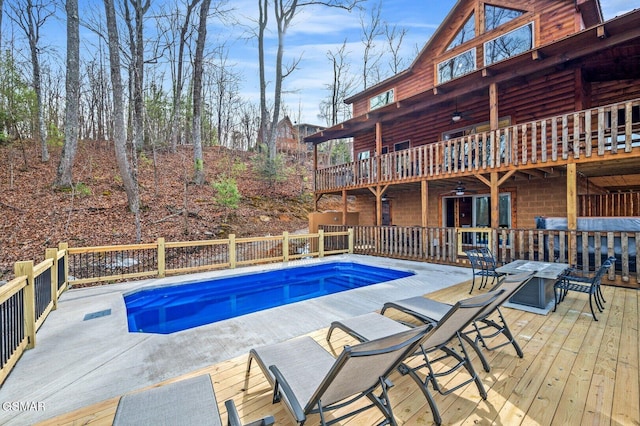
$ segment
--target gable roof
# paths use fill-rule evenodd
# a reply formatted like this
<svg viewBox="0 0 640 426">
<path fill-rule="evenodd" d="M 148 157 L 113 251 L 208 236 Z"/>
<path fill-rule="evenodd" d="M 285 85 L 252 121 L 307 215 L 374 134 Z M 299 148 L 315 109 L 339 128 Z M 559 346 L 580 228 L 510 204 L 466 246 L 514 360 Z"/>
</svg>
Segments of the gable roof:
<svg viewBox="0 0 640 426">
<path fill-rule="evenodd" d="M 458 97 L 471 93 L 485 90 L 493 83 L 503 84 L 518 80 L 525 76 L 543 72 L 570 65 L 581 66 L 590 73 L 607 72 L 610 77 L 611 70 L 618 68 L 617 62 L 626 51 L 625 46 L 632 42 L 631 53 L 640 50 L 640 8 L 613 19 L 572 34 L 499 62 L 477 69 L 462 76 L 426 89 L 372 111 L 368 111 L 342 123 L 305 138 L 305 142 L 319 143 L 333 139 L 357 136 L 371 131 L 376 123 L 392 122 L 403 117 L 418 114 L 442 104 L 450 103 Z M 626 75 L 640 75 L 640 64 L 632 59 L 627 59 Z M 600 55 L 602 63 L 593 61 L 595 55 Z M 407 70 L 400 76 L 405 76 L 412 70 Z M 619 51 L 613 51 L 615 47 L 620 47 Z M 613 56 L 605 53 L 614 52 Z"/>
<path fill-rule="evenodd" d="M 359 100 L 372 95 L 380 91 L 382 86 L 386 86 L 410 76 L 418 65 L 430 56 L 440 52 L 434 52 L 436 46 L 442 42 L 443 37 L 450 33 L 450 30 L 456 19 L 459 19 L 460 14 L 471 7 L 470 3 L 476 3 L 474 10 L 481 5 L 488 4 L 513 9 L 523 9 L 524 5 L 518 4 L 527 2 L 515 0 L 496 0 L 489 3 L 482 2 L 478 0 L 458 0 L 454 6 L 450 11 L 411 64 L 407 69 L 360 92 L 344 100 L 345 104 L 351 104 Z M 575 2 L 576 9 L 581 13 L 585 29 L 603 23 L 603 18 L 600 0 L 557 0 L 560 1 L 570 1 Z M 456 34 L 460 28 L 459 26 L 452 34 Z M 462 21 L 464 26 L 466 19 Z"/>
</svg>

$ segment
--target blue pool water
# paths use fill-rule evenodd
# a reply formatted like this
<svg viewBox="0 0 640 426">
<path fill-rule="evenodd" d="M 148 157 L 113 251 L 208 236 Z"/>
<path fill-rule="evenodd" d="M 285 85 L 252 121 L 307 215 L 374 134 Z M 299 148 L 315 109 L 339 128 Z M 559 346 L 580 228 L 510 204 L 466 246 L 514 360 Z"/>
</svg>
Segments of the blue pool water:
<svg viewBox="0 0 640 426">
<path fill-rule="evenodd" d="M 129 332 L 140 332 L 167 334 L 273 307 L 414 275 L 410 272 L 371 266 L 350 262 L 333 262 L 313 265 L 288 268 L 259 273 L 240 275 L 210 280 L 142 290 L 125 295 Z"/>
</svg>

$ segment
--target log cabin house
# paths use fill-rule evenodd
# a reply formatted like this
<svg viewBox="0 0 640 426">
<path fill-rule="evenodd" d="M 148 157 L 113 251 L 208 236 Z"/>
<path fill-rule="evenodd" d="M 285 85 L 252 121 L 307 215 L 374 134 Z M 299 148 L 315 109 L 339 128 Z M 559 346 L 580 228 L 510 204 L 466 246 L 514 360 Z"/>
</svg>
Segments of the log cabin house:
<svg viewBox="0 0 640 426">
<path fill-rule="evenodd" d="M 326 167 L 315 162 L 315 202 L 327 193 L 343 196 L 342 225 L 356 226 L 356 245 L 379 252 L 381 243 L 396 238 L 379 254 L 460 262 L 466 246 L 489 244 L 503 261 L 522 258 L 558 260 L 593 270 L 607 254 L 615 251 L 621 284 L 639 288 L 640 276 L 634 262 L 640 243 L 640 226 L 632 218 L 640 215 L 640 8 L 604 22 L 599 0 L 459 0 L 411 65 L 406 70 L 345 100 L 353 108 L 353 118 L 305 138 L 316 147 L 334 139 L 353 138 L 353 162 Z M 622 217 L 632 219 L 630 228 L 600 229 L 607 220 L 597 222 L 595 229 L 580 229 L 582 218 Z M 565 229 L 543 234 L 536 228 L 544 217 L 565 218 Z M 347 197 L 355 197 L 356 224 L 348 209 Z M 600 253 L 582 259 L 581 252 Z"/>
</svg>

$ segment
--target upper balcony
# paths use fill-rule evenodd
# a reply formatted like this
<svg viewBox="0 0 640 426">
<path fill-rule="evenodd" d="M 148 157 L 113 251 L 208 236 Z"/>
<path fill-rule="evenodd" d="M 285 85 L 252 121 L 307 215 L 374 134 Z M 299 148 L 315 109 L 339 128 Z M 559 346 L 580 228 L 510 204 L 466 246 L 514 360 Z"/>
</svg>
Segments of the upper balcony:
<svg viewBox="0 0 640 426">
<path fill-rule="evenodd" d="M 592 173 L 604 173 L 613 170 L 618 174 L 625 174 L 625 170 L 636 173 L 640 170 L 640 98 L 627 101 L 509 126 L 498 130 L 467 135 L 459 138 L 424 144 L 406 150 L 377 155 L 370 158 L 315 170 L 315 193 L 328 193 L 383 184 L 396 184 L 461 177 L 494 172 L 520 171 L 531 174 L 549 173 L 554 168 L 577 162 L 584 170 L 590 169 Z"/>
</svg>

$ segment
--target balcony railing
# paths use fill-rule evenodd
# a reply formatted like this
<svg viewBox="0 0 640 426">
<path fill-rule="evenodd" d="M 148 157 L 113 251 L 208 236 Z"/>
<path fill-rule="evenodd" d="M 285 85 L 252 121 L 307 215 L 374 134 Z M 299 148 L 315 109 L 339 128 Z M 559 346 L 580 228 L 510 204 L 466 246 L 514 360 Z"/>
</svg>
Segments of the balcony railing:
<svg viewBox="0 0 640 426">
<path fill-rule="evenodd" d="M 483 170 L 496 170 L 535 165 L 541 167 L 560 164 L 578 160 L 632 152 L 640 149 L 640 98 L 628 101 L 510 126 L 498 130 L 474 134 L 454 139 L 421 145 L 413 148 L 317 170 L 315 174 L 315 191 L 328 191 L 374 184 L 414 181 L 430 178 L 461 176 Z"/>
</svg>

